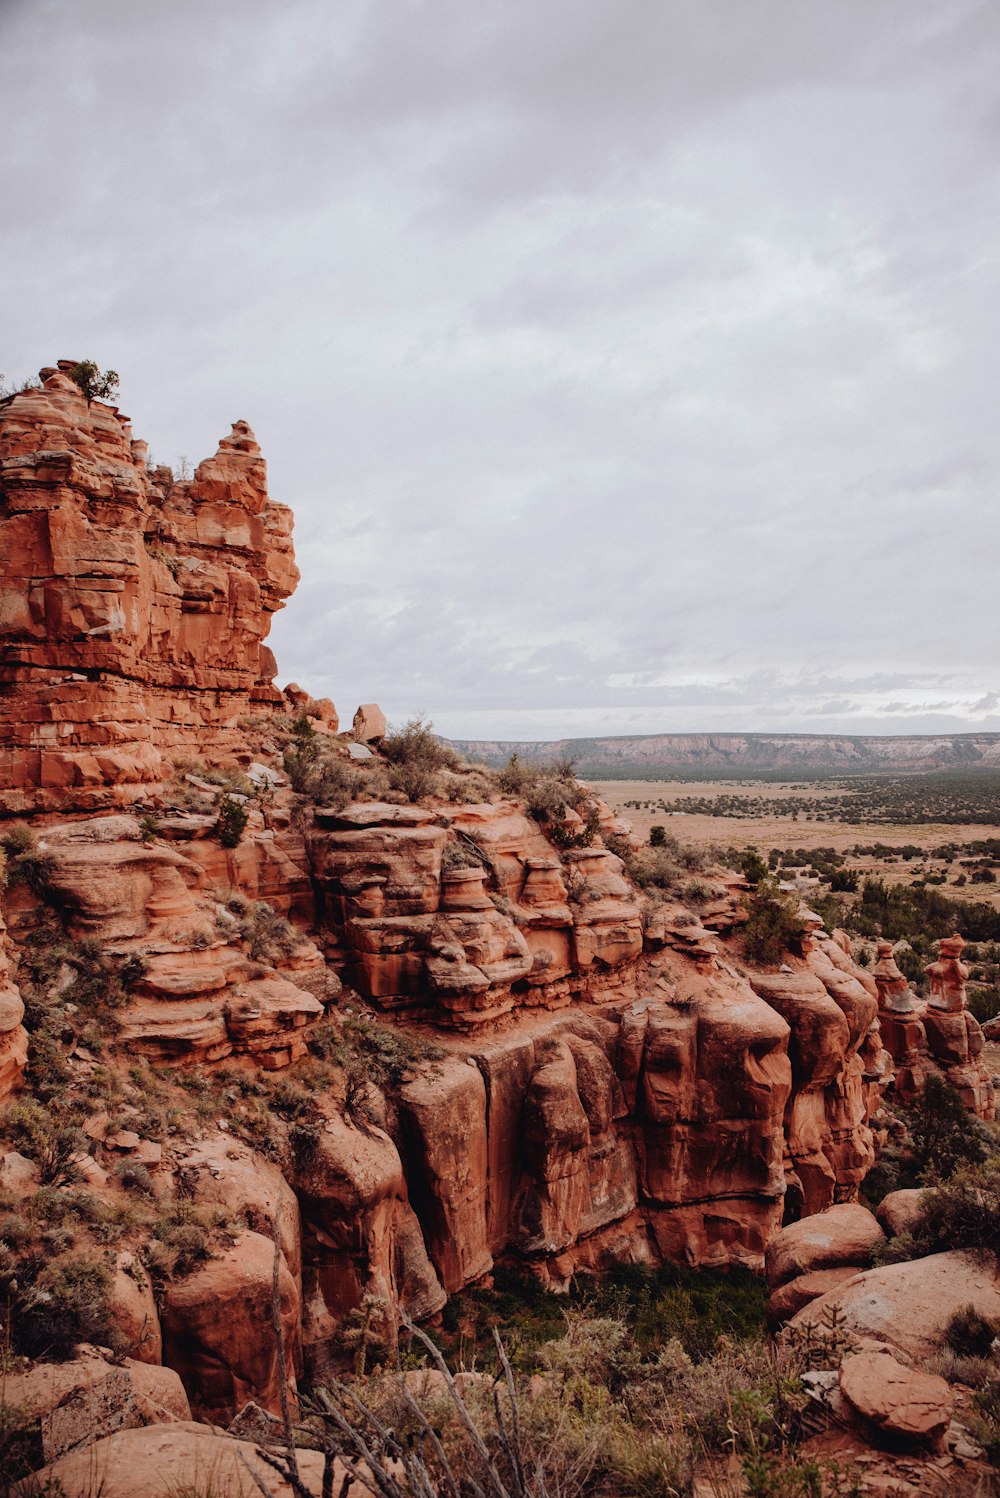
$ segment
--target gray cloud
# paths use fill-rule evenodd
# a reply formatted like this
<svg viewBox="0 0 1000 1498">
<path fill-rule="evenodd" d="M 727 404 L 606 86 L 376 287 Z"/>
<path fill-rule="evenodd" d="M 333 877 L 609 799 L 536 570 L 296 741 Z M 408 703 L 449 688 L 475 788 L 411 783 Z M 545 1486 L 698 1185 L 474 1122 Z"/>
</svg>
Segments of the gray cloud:
<svg viewBox="0 0 1000 1498">
<path fill-rule="evenodd" d="M 0 2 L 0 82 L 6 107 L 0 259 L 8 292 L 0 368 L 15 377 L 65 354 L 93 356 L 123 372 L 123 404 L 161 462 L 204 455 L 236 416 L 251 420 L 269 457 L 272 493 L 295 507 L 302 586 L 272 632 L 283 672 L 335 697 L 344 712 L 375 697 L 397 718 L 422 707 L 453 734 L 771 727 L 899 732 L 988 725 L 996 707 L 995 540 L 998 265 L 994 249 L 1000 182 L 995 150 L 1000 17 L 990 0 L 841 0 L 681 0 L 666 6 L 581 0 L 487 7 L 378 0 L 129 4 L 124 0 Z"/>
</svg>

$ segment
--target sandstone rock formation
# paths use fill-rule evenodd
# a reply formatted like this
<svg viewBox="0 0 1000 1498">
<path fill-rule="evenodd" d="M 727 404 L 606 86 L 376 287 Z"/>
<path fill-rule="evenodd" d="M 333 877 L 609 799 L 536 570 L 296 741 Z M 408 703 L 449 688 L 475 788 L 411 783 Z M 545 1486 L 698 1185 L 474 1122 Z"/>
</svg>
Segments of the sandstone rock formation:
<svg viewBox="0 0 1000 1498">
<path fill-rule="evenodd" d="M 4 1376 L 4 1403 L 36 1434 L 42 1461 L 51 1462 L 115 1431 L 191 1419 L 190 1405 L 179 1376 L 171 1369 L 126 1359 L 116 1364 L 94 1348 L 81 1348 L 77 1356 L 63 1363 L 44 1363 L 23 1372 L 9 1371 Z"/>
<path fill-rule="evenodd" d="M 387 723 L 385 715 L 376 703 L 360 704 L 355 713 L 352 725 L 354 737 L 358 742 L 366 744 L 379 742 L 387 733 Z"/>
<path fill-rule="evenodd" d="M 271 1412 L 280 1412 L 280 1359 L 271 1316 L 274 1251 L 272 1243 L 257 1233 L 246 1232 L 229 1248 L 168 1288 L 162 1314 L 165 1362 L 181 1374 L 195 1413 L 205 1420 L 225 1423 L 251 1398 Z M 295 1389 L 295 1356 L 300 1320 L 299 1291 L 283 1257 L 279 1261 L 278 1291 L 287 1382 Z"/>
<path fill-rule="evenodd" d="M 861 1269 L 870 1266 L 879 1247 L 887 1240 L 876 1217 L 858 1203 L 835 1205 L 783 1228 L 768 1243 L 765 1258 L 765 1272 L 771 1293 L 767 1310 L 771 1324 L 783 1322 L 804 1308 L 810 1301 L 837 1289 Z"/>
<path fill-rule="evenodd" d="M 930 983 L 930 997 L 925 1001 L 916 996 L 897 967 L 890 942 L 878 942 L 878 960 L 872 972 L 879 992 L 879 1019 L 882 1038 L 895 1063 L 895 1091 L 903 1102 L 913 1101 L 921 1092 L 929 1074 L 938 1075 L 955 1087 L 969 1111 L 986 1120 L 996 1117 L 995 1089 L 981 1059 L 984 1042 L 982 1028 L 967 1008 L 966 989 L 968 970 L 960 960 L 965 941 L 958 935 L 939 941 L 939 957 L 926 968 Z"/>
<path fill-rule="evenodd" d="M 274 702 L 274 659 L 263 643 L 270 619 L 298 581 L 290 543 L 291 512 L 267 499 L 265 463 L 249 426 L 240 420 L 190 480 L 175 481 L 168 468 L 148 469 L 146 443 L 133 441 L 129 421 L 114 408 L 87 400 L 67 372 L 73 360 L 42 371 L 43 389 L 29 389 L 0 402 L 0 789 L 0 808 L 13 811 L 122 806 L 142 796 L 144 785 L 162 777 L 164 753 L 233 747 L 237 720 L 252 704 Z"/>
<path fill-rule="evenodd" d="M 780 1320 L 847 1287 L 883 1232 L 855 1200 L 874 1157 L 879 1103 L 892 1071 L 876 1022 L 902 994 L 884 962 L 869 976 L 807 910 L 796 947 L 766 969 L 748 966 L 742 935 L 749 890 L 737 875 L 714 870 L 690 905 L 676 889 L 643 895 L 630 878 L 628 829 L 597 804 L 548 825 L 479 776 L 474 801 L 430 795 L 406 805 L 379 750 L 386 720 L 372 704 L 359 710 L 352 736 L 339 736 L 336 709 L 294 684 L 276 693 L 265 629 L 295 581 L 288 512 L 267 499 L 263 459 L 243 422 L 188 482 L 149 469 L 122 416 L 96 401 L 89 407 L 63 369 L 46 371 L 44 388 L 0 403 L 0 525 L 5 611 L 0 617 L 0 810 L 31 818 L 37 874 L 5 892 L 11 975 L 0 965 L 0 1095 L 16 1085 L 26 1054 L 17 968 L 56 927 L 70 954 L 41 986 L 58 1019 L 49 1038 L 69 1076 L 91 1081 L 101 1069 L 72 1011 L 73 953 L 98 951 L 108 981 L 129 974 L 100 1065 L 152 1065 L 206 1105 L 190 1128 L 150 1130 L 108 1108 L 86 1120 L 90 1152 L 77 1163 L 98 1203 L 120 1202 L 124 1165 L 151 1203 L 184 1203 L 181 1225 L 199 1251 L 157 1294 L 134 1271 L 138 1241 L 110 1253 L 112 1323 L 135 1361 L 176 1369 L 198 1416 L 227 1424 L 249 1399 L 274 1414 L 282 1380 L 323 1376 L 344 1353 L 343 1333 L 365 1315 L 372 1337 L 391 1347 L 401 1313 L 425 1320 L 499 1263 L 516 1264 L 560 1289 L 577 1273 L 625 1262 L 762 1267 L 768 1253 Z M 958 952 L 946 949 L 932 978 L 940 1004 L 921 1030 L 927 1054 L 975 1076 Z M 293 794 L 280 754 L 301 712 L 333 758 L 329 805 Z M 182 1475 L 194 1450 L 181 1426 L 163 1444 L 128 1433 L 136 1474 L 158 1461 Z M 237 1138 L 234 1109 L 261 1077 L 292 1069 L 285 1096 L 262 1090 L 255 1132 Z M 222 845 L 217 808 L 223 761 L 247 823 L 235 846 Z M 0 1183 L 36 1190 L 37 1168 L 8 1150 Z M 108 1455 L 108 1493 L 127 1490 L 118 1448 Z M 193 751 L 205 760 L 167 788 L 172 761 Z M 299 1083 L 310 1046 L 323 1052 L 307 1095 Z M 367 1074 L 350 1036 L 376 1032 Z M 275 1267 L 282 1347 L 270 1319 Z M 213 1242 L 199 1213 L 225 1220 Z"/>
</svg>

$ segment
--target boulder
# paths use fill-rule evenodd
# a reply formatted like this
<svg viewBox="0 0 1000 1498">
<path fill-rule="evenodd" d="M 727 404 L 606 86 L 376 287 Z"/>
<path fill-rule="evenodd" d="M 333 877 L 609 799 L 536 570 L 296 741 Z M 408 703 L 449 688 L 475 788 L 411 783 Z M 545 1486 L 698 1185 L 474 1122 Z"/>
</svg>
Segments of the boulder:
<svg viewBox="0 0 1000 1498">
<path fill-rule="evenodd" d="M 889 1193 L 882 1200 L 876 1209 L 876 1217 L 887 1236 L 896 1237 L 911 1231 L 918 1217 L 925 1194 L 924 1188 L 909 1188 Z"/>
<path fill-rule="evenodd" d="M 377 704 L 362 704 L 357 709 L 353 718 L 352 729 L 355 740 L 363 744 L 378 743 L 385 737 L 387 730 L 387 723 L 385 715 Z"/>
<path fill-rule="evenodd" d="M 62 1363 L 39 1364 L 23 1372 L 11 1371 L 4 1375 L 4 1404 L 19 1411 L 38 1431 L 43 1461 L 52 1461 L 77 1446 L 85 1445 L 116 1430 L 190 1418 L 190 1405 L 178 1375 L 171 1369 L 151 1366 L 129 1359 L 114 1364 L 107 1353 L 82 1345 L 75 1357 Z"/>
<path fill-rule="evenodd" d="M 62 1492 L 68 1495 L 100 1494 L 100 1498 L 164 1498 L 164 1494 L 211 1493 L 231 1498 L 259 1498 L 262 1483 L 272 1498 L 293 1498 L 293 1490 L 261 1459 L 252 1443 L 236 1439 L 201 1424 L 186 1422 L 117 1432 L 55 1462 L 24 1482 L 24 1495 L 41 1491 Z M 320 1498 L 324 1459 L 319 1451 L 298 1451 L 299 1476 L 306 1491 Z M 369 1487 L 347 1479 L 341 1463 L 335 1463 L 333 1492 L 344 1498 L 369 1498 Z"/>
<path fill-rule="evenodd" d="M 957 1311 L 970 1304 L 983 1318 L 1000 1321 L 1000 1270 L 995 1263 L 960 1252 L 946 1252 L 911 1261 L 867 1270 L 845 1281 L 842 1285 L 813 1300 L 790 1321 L 789 1329 L 822 1324 L 836 1307 L 848 1334 L 856 1338 L 884 1344 L 917 1364 L 941 1349 L 949 1322 Z"/>
<path fill-rule="evenodd" d="M 856 1275 L 857 1269 L 853 1266 L 841 1266 L 832 1268 L 809 1271 L 794 1278 L 773 1290 L 767 1303 L 766 1313 L 769 1322 L 773 1327 L 788 1320 L 815 1299 L 837 1288 Z"/>
<path fill-rule="evenodd" d="M 874 1252 L 885 1240 L 885 1235 L 874 1215 L 858 1203 L 844 1203 L 784 1227 L 767 1245 L 765 1268 L 769 1287 L 773 1290 L 800 1275 L 816 1270 L 852 1266 L 864 1267 L 870 1264 Z"/>
<path fill-rule="evenodd" d="M 281 1365 L 272 1323 L 273 1242 L 259 1234 L 247 1231 L 228 1249 L 167 1287 L 162 1312 L 164 1361 L 180 1373 L 189 1392 L 195 1413 L 218 1424 L 227 1423 L 252 1398 L 271 1413 L 280 1410 Z M 282 1254 L 279 1265 L 279 1299 L 283 1332 L 285 1376 L 293 1393 L 295 1385 L 294 1354 L 299 1325 L 300 1298 L 298 1289 Z"/>
<path fill-rule="evenodd" d="M 159 1364 L 162 1359 L 162 1338 L 158 1312 L 151 1280 L 139 1259 L 128 1250 L 118 1253 L 109 1296 L 109 1314 L 115 1328 L 125 1338 L 129 1357 L 146 1364 Z"/>
<path fill-rule="evenodd" d="M 940 1376 L 905 1367 L 887 1351 L 865 1351 L 845 1357 L 839 1371 L 839 1387 L 850 1406 L 880 1433 L 900 1439 L 933 1444 L 939 1443 L 949 1425 L 954 1407 L 954 1397 L 946 1381 Z"/>
</svg>

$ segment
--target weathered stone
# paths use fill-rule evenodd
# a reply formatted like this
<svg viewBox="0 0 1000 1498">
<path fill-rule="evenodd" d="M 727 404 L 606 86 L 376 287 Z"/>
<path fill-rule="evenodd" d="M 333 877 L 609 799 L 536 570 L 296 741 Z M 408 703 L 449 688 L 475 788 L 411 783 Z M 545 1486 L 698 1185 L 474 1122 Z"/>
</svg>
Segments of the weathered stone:
<svg viewBox="0 0 1000 1498">
<path fill-rule="evenodd" d="M 291 513 L 267 497 L 265 465 L 249 425 L 240 421 L 189 481 L 175 482 L 167 469 L 151 472 L 133 448 L 128 419 L 102 401 L 89 402 L 68 375 L 64 366 L 46 371 L 43 386 L 0 403 L 0 597 L 0 641 L 13 645 L 0 669 L 0 804 L 12 811 L 122 806 L 141 797 L 165 772 L 165 755 L 182 750 L 233 749 L 237 716 L 278 696 L 262 678 L 262 645 L 271 617 L 298 581 L 290 541 Z"/>
<path fill-rule="evenodd" d="M 885 1235 L 874 1215 L 858 1203 L 834 1206 L 783 1228 L 769 1243 L 766 1256 L 766 1272 L 769 1286 L 774 1289 L 799 1275 L 816 1270 L 849 1266 L 868 1267 L 875 1251 L 885 1240 Z"/>
<path fill-rule="evenodd" d="M 789 1326 L 821 1325 L 835 1307 L 842 1318 L 847 1333 L 885 1344 L 917 1364 L 941 1349 L 949 1321 L 958 1310 L 971 1304 L 986 1320 L 1000 1320 L 1000 1275 L 994 1263 L 957 1252 L 944 1252 L 916 1260 L 867 1270 L 814 1300 L 794 1317 Z"/>
<path fill-rule="evenodd" d="M 162 1312 L 164 1362 L 181 1374 L 196 1414 L 218 1423 L 227 1423 L 251 1397 L 271 1412 L 280 1410 L 279 1358 L 271 1317 L 274 1245 L 258 1233 L 246 1232 L 229 1248 L 167 1287 Z M 294 1394 L 294 1356 L 300 1316 L 299 1291 L 282 1255 L 279 1265 L 279 1293 L 285 1355 L 285 1374 Z"/>
<path fill-rule="evenodd" d="M 876 1208 L 876 1217 L 887 1236 L 895 1237 L 911 1231 L 919 1215 L 926 1194 L 924 1188 L 911 1188 L 894 1191 L 886 1195 Z"/>
<path fill-rule="evenodd" d="M 378 743 L 386 736 L 387 724 L 385 715 L 377 704 L 362 704 L 356 711 L 353 719 L 352 730 L 356 741 L 365 744 Z"/>
<path fill-rule="evenodd" d="M 938 1444 L 948 1427 L 954 1407 L 954 1396 L 943 1377 L 902 1366 L 888 1351 L 876 1352 L 867 1351 L 847 1356 L 840 1367 L 839 1382 L 841 1391 L 853 1409 L 881 1433 L 906 1440 Z"/>
<path fill-rule="evenodd" d="M 161 1498 L 164 1493 L 201 1492 L 208 1480 L 212 1490 L 231 1498 L 259 1498 L 261 1482 L 274 1498 L 293 1498 L 293 1490 L 259 1457 L 252 1442 L 240 1441 L 202 1424 L 186 1422 L 117 1432 L 63 1458 L 39 1472 L 35 1480 L 40 1488 L 72 1494 L 100 1493 L 102 1498 Z M 325 1457 L 320 1452 L 300 1449 L 298 1457 L 300 1476 L 307 1491 L 320 1498 Z M 369 1486 L 349 1479 L 339 1461 L 334 1464 L 333 1491 L 344 1498 L 368 1498 Z"/>
</svg>

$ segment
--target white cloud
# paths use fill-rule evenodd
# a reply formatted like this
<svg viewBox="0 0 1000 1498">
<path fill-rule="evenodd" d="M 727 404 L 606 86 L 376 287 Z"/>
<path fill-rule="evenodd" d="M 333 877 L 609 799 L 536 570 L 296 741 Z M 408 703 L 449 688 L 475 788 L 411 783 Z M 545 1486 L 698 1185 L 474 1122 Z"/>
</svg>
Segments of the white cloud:
<svg viewBox="0 0 1000 1498">
<path fill-rule="evenodd" d="M 119 368 L 126 407 L 159 460 L 203 456 L 237 415 L 253 422 L 269 459 L 272 491 L 295 508 L 302 585 L 272 634 L 282 670 L 352 708 L 378 698 L 399 717 L 423 707 L 456 735 L 534 721 L 549 734 L 717 727 L 915 731 L 916 723 L 984 725 L 996 706 L 995 545 L 998 260 L 994 246 L 1000 194 L 995 135 L 1000 16 L 990 0 L 841 0 L 682 0 L 670 5 L 514 0 L 500 8 L 361 0 L 128 5 L 127 0 L 0 2 L 0 83 L 6 107 L 0 263 L 9 289 L 0 366 L 13 377 L 70 353 Z"/>
</svg>

